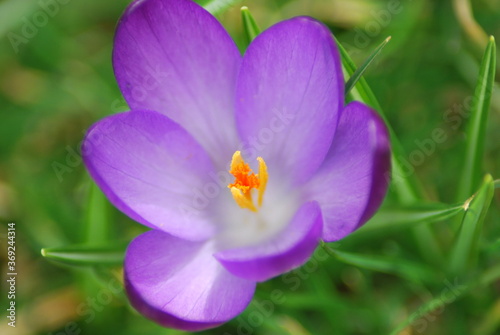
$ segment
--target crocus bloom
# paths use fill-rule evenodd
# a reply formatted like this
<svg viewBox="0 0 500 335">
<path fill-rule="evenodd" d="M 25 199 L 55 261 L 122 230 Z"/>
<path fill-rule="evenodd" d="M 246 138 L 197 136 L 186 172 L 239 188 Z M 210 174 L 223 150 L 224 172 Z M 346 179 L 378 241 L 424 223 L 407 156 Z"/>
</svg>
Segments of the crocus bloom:
<svg viewBox="0 0 500 335">
<path fill-rule="evenodd" d="M 297 17 L 276 24 L 259 35 L 242 56 L 228 34 L 213 16 L 190 0 L 139 0 L 132 3 L 121 19 L 116 34 L 113 57 L 116 78 L 131 111 L 110 116 L 98 122 L 89 130 L 84 143 L 84 160 L 90 174 L 112 203 L 131 218 L 152 229 L 134 239 L 127 249 L 124 267 L 125 285 L 131 303 L 140 313 L 164 326 L 194 331 L 217 326 L 240 314 L 251 301 L 257 283 L 279 275 L 306 262 L 320 240 L 335 241 L 351 233 L 370 218 L 379 206 L 386 192 L 390 151 L 386 128 L 375 112 L 363 104 L 355 102 L 345 105 L 343 76 L 337 48 L 328 29 L 311 18 Z"/>
</svg>

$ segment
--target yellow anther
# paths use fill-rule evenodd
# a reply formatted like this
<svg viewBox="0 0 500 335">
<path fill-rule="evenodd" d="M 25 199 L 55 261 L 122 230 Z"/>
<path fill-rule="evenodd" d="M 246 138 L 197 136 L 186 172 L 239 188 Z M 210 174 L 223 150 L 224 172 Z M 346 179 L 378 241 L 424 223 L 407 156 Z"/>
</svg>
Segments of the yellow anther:
<svg viewBox="0 0 500 335">
<path fill-rule="evenodd" d="M 234 173 L 231 171 L 234 171 L 238 169 L 241 165 L 246 165 L 243 159 L 240 151 L 237 151 L 233 154 L 230 169 L 230 173 Z"/>
<path fill-rule="evenodd" d="M 257 209 L 253 203 L 252 199 L 244 195 L 241 190 L 233 186 L 230 190 L 236 203 L 242 208 L 245 208 L 250 210 L 257 213 Z"/>
<path fill-rule="evenodd" d="M 266 188 L 268 177 L 267 167 L 263 159 L 259 156 L 257 159 L 259 163 L 259 173 L 255 174 L 247 163 L 243 159 L 240 151 L 236 151 L 233 156 L 232 159 L 229 172 L 235 177 L 235 181 L 228 185 L 235 201 L 240 207 L 249 209 L 256 212 L 257 208 L 253 202 L 252 191 L 254 189 L 258 190 L 258 206 L 262 206 L 264 192 Z"/>
<path fill-rule="evenodd" d="M 258 177 L 260 182 L 258 190 L 258 207 L 262 206 L 263 198 L 264 193 L 266 189 L 268 178 L 267 166 L 264 160 L 260 157 L 257 158 L 257 159 L 259 163 L 259 170 Z"/>
</svg>

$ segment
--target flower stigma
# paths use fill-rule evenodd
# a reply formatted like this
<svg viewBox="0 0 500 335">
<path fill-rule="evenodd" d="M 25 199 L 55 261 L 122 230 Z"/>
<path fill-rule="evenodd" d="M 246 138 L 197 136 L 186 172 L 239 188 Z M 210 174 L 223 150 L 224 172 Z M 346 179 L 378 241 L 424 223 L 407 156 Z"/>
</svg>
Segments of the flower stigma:
<svg viewBox="0 0 500 335">
<path fill-rule="evenodd" d="M 247 163 L 243 159 L 240 151 L 236 151 L 233 155 L 229 172 L 235 177 L 235 181 L 228 186 L 236 203 L 242 208 L 248 209 L 254 212 L 258 212 L 258 208 L 262 206 L 263 198 L 268 179 L 267 165 L 261 156 L 256 159 L 259 163 L 259 169 L 258 174 L 255 174 Z M 258 192 L 257 207 L 254 203 L 252 192 L 255 188 Z"/>
</svg>

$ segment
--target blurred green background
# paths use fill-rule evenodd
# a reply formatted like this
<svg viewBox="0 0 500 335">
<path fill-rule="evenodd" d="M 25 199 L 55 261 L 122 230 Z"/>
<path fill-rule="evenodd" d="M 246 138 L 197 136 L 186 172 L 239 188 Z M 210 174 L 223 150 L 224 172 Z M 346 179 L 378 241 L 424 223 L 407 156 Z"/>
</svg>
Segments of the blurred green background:
<svg viewBox="0 0 500 335">
<path fill-rule="evenodd" d="M 107 204 L 97 201 L 99 193 L 89 198 L 92 188 L 78 151 L 85 130 L 98 119 L 127 108 L 113 77 L 111 55 L 115 24 L 130 1 L 72 0 L 0 0 L 0 182 L 1 302 L 0 335 L 47 334 L 179 334 L 183 332 L 161 328 L 144 319 L 130 308 L 120 286 L 121 270 L 119 266 L 63 266 L 41 257 L 40 248 L 80 244 L 126 243 L 144 229 Z M 358 66 L 389 35 L 392 40 L 368 70 L 365 76 L 407 153 L 401 160 L 406 162 L 409 173 L 420 181 L 427 201 L 458 205 L 466 200 L 456 197 L 466 138 L 465 127 L 469 119 L 460 115 L 473 93 L 488 35 L 500 37 L 500 2 L 496 0 L 473 0 L 471 6 L 476 21 L 467 13 L 468 1 L 402 0 L 308 0 L 284 1 L 257 0 L 239 2 L 218 16 L 243 51 L 245 40 L 240 13 L 241 5 L 248 6 L 259 26 L 265 28 L 285 18 L 310 14 L 326 23 Z M 434 309 L 415 318 L 397 334 L 500 334 L 500 282 L 490 269 L 500 261 L 500 197 L 497 191 L 479 237 L 480 256 L 472 271 L 464 276 L 451 276 L 444 271 L 459 225 L 459 216 L 431 224 L 442 256 L 422 252 L 411 229 L 380 229 L 353 235 L 331 247 L 364 257 L 358 262 L 327 254 L 323 248 L 304 268 L 259 285 L 255 300 L 242 316 L 221 327 L 202 334 L 388 334 L 429 302 L 436 302 Z M 17 328 L 8 327 L 4 306 L 8 306 L 6 278 L 7 222 L 16 222 L 17 272 Z M 500 91 L 493 92 L 486 135 L 483 170 L 500 179 Z M 422 147 L 437 128 L 444 129 L 446 139 L 426 152 Z M 384 208 L 398 206 L 395 195 L 390 193 Z M 476 279 L 484 280 L 481 285 L 465 285 Z M 418 281 L 410 274 L 419 271 Z M 380 218 L 390 222 L 391 215 Z"/>
</svg>

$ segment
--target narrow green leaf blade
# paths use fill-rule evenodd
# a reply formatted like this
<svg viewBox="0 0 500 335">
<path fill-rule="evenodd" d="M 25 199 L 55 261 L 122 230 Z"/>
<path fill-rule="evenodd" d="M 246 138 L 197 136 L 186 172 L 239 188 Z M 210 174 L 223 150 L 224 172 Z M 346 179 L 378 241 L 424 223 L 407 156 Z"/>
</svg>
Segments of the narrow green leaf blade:
<svg viewBox="0 0 500 335">
<path fill-rule="evenodd" d="M 464 285 L 460 284 L 456 285 L 449 281 L 445 281 L 444 285 L 445 289 L 442 289 L 440 294 L 436 296 L 432 299 L 424 304 L 413 313 L 393 331 L 389 334 L 394 335 L 399 335 L 407 327 L 417 321 L 423 318 L 428 314 L 436 310 L 443 310 L 445 305 L 453 302 L 471 289 L 471 285 L 469 284 Z"/>
<path fill-rule="evenodd" d="M 419 206 L 415 206 L 399 208 L 387 208 L 379 210 L 371 220 L 366 223 L 363 227 L 359 229 L 356 233 L 369 232 L 380 229 L 401 228 L 405 228 L 412 227 L 418 224 L 426 224 L 438 222 L 446 220 L 464 211 L 463 205 L 431 204 L 433 205 Z"/>
<path fill-rule="evenodd" d="M 434 275 L 431 269 L 416 263 L 411 262 L 407 260 L 398 260 L 396 261 L 392 258 L 369 255 L 363 255 L 336 250 L 332 249 L 323 243 L 325 250 L 340 261 L 355 266 L 373 271 L 374 271 L 396 275 L 415 282 L 420 283 L 434 277 Z"/>
<path fill-rule="evenodd" d="M 205 0 L 203 1 L 199 1 L 200 4 L 208 11 L 213 15 L 219 15 L 221 14 L 229 8 L 239 2 L 241 2 L 241 0 Z"/>
<path fill-rule="evenodd" d="M 85 266 L 96 265 L 119 265 L 123 263 L 125 249 L 127 244 L 122 243 L 111 246 L 99 246 L 77 245 L 52 248 L 43 248 L 41 251 L 42 256 L 48 259 L 61 263 L 69 265 Z"/>
<path fill-rule="evenodd" d="M 476 194 L 472 198 L 467 201 L 465 206 L 466 210 L 450 257 L 449 270 L 454 275 L 463 274 L 472 265 L 478 254 L 479 250 L 479 240 L 484 218 L 488 210 L 494 194 L 494 183 L 491 175 L 486 175 L 482 185 Z"/>
<path fill-rule="evenodd" d="M 419 191 L 418 184 L 415 179 L 414 171 L 408 168 L 405 169 L 402 160 L 406 155 L 394 131 L 388 121 L 379 103 L 364 77 L 360 77 L 350 91 L 346 98 L 347 101 L 360 101 L 370 106 L 379 112 L 379 114 L 383 119 L 390 133 L 392 150 L 391 154 L 392 164 L 392 185 L 401 202 L 405 204 L 411 204 L 417 202 L 422 196 Z M 343 46 L 336 40 L 341 55 L 343 70 L 345 76 L 350 77 L 355 73 L 356 67 L 354 63 Z"/>
<path fill-rule="evenodd" d="M 361 101 L 367 104 L 378 111 L 387 123 L 387 120 L 382 112 L 381 107 L 378 101 L 371 90 L 366 81 L 362 76 L 353 87 L 348 95 L 347 100 L 350 101 L 354 100 Z M 351 77 L 356 70 L 356 66 L 345 49 L 337 39 L 335 38 L 341 57 L 342 65 L 345 78 L 346 77 Z"/>
<path fill-rule="evenodd" d="M 261 30 L 258 26 L 255 20 L 246 6 L 241 7 L 241 12 L 244 30 L 247 40 L 248 44 L 250 44 L 253 40 L 257 36 L 260 34 Z"/>
<path fill-rule="evenodd" d="M 411 164 L 405 163 L 406 154 L 390 124 L 384 114 L 381 107 L 364 77 L 361 77 L 351 90 L 345 101 L 351 101 L 355 100 L 360 101 L 372 107 L 377 110 L 388 128 L 390 134 L 392 150 L 391 152 L 392 170 L 392 180 L 391 185 L 400 202 L 405 205 L 411 205 L 416 203 L 424 197 L 422 190 L 419 185 L 414 172 L 414 168 Z M 421 253 L 429 262 L 440 264 L 444 259 L 439 243 L 437 242 L 431 229 L 426 225 L 419 225 L 412 230 Z M 344 75 L 351 76 L 355 71 L 355 65 L 350 57 L 340 43 L 336 40 L 341 56 Z"/>
<path fill-rule="evenodd" d="M 90 245 L 95 245 L 104 244 L 109 238 L 111 227 L 110 229 L 109 210 L 109 203 L 105 196 L 95 183 L 91 181 L 88 197 L 88 199 L 85 216 L 85 242 Z"/>
<path fill-rule="evenodd" d="M 453 281 L 447 280 L 443 282 L 445 289 L 442 289 L 441 293 L 431 300 L 422 305 L 418 310 L 413 313 L 394 330 L 389 334 L 394 335 L 399 335 L 408 325 L 412 324 L 434 310 L 442 310 L 444 305 L 452 303 L 470 291 L 478 287 L 489 286 L 500 278 L 500 266 L 497 265 L 482 272 L 480 276 L 464 283 L 459 283 L 456 276 Z"/>
<path fill-rule="evenodd" d="M 493 87 L 495 78 L 496 64 L 496 46 L 494 38 L 491 37 L 482 60 L 479 76 L 475 90 L 474 97 L 470 114 L 470 120 L 468 125 L 464 164 L 463 169 L 461 174 L 459 187 L 457 195 L 459 200 L 462 200 L 469 196 L 479 184 L 482 173 L 482 165 L 487 122 Z"/>
<path fill-rule="evenodd" d="M 390 36 L 384 40 L 372 53 L 358 69 L 357 68 L 345 85 L 345 95 L 347 96 L 359 80 L 363 75 L 364 73 L 387 44 L 391 40 L 391 36 Z"/>
</svg>

